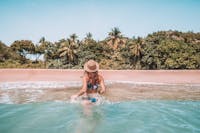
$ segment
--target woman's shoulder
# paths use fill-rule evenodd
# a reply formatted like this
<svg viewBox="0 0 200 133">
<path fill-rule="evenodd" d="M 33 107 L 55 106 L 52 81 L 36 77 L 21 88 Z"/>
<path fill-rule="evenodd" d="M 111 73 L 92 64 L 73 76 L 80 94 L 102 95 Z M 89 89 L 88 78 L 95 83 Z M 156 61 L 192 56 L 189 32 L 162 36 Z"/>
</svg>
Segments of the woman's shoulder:
<svg viewBox="0 0 200 133">
<path fill-rule="evenodd" d="M 98 76 L 100 80 L 100 81 L 104 80 L 103 76 L 98 74 Z"/>
<path fill-rule="evenodd" d="M 84 74 L 83 77 L 83 79 L 87 80 L 85 81 L 89 80 L 89 78 L 87 74 Z M 100 81 L 104 80 L 103 76 L 99 74 L 98 73 L 98 77 Z"/>
<path fill-rule="evenodd" d="M 87 80 L 89 78 L 87 74 L 84 74 L 82 78 Z"/>
</svg>

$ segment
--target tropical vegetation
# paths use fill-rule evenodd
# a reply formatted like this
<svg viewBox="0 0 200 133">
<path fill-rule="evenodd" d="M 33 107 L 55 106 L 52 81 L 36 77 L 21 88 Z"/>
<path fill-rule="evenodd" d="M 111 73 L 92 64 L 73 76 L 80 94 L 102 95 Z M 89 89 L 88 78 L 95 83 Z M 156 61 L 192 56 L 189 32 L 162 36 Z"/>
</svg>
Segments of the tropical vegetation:
<svg viewBox="0 0 200 133">
<path fill-rule="evenodd" d="M 189 32 L 171 31 L 173 30 L 165 31 L 160 31 L 150 34 L 145 37 L 137 37 L 129 38 L 124 36 L 119 29 L 115 27 L 109 32 L 107 37 L 103 40 L 97 41 L 93 38 L 92 33 L 87 33 L 85 39 L 79 40 L 77 35 L 73 34 L 56 42 L 52 42 L 48 41 L 43 37 L 35 44 L 30 40 L 16 40 L 11 45 L 7 45 L 0 41 L 0 68 L 40 68 L 63 69 L 82 69 L 85 62 L 90 59 L 93 59 L 99 62 L 101 69 L 146 69 L 144 70 L 153 69 L 200 69 L 200 33 Z M 34 56 L 34 59 L 29 58 Z"/>
</svg>

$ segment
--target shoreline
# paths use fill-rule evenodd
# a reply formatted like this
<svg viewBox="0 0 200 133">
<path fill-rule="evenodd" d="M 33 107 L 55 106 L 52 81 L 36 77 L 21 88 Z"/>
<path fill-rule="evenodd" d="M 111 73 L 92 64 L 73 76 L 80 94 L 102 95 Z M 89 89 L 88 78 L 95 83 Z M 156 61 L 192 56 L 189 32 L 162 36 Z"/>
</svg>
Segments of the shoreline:
<svg viewBox="0 0 200 133">
<path fill-rule="evenodd" d="M 124 82 L 143 83 L 152 84 L 150 83 L 163 84 L 200 84 L 200 70 L 100 70 L 99 73 L 100 74 L 104 77 L 105 81 L 116 82 L 120 82 L 120 81 Z M 0 69 L 0 83 L 3 82 L 24 82 L 45 81 L 62 82 L 73 81 L 80 81 L 84 71 L 80 69 L 28 69 Z"/>
<path fill-rule="evenodd" d="M 104 77 L 107 89 L 107 93 L 103 95 L 108 100 L 112 102 L 140 100 L 200 100 L 200 70 L 102 70 L 98 72 Z M 82 80 L 83 70 L 52 69 L 0 69 L 0 103 L 5 103 L 16 104 L 36 102 L 55 101 L 70 101 L 70 96 L 78 92 L 82 84 Z"/>
</svg>

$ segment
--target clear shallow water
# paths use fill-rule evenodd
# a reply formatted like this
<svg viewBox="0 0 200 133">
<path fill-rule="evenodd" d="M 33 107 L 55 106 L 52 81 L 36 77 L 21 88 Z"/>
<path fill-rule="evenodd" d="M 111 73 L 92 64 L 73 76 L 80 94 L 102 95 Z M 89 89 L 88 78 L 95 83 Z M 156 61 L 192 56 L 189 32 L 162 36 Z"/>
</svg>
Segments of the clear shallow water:
<svg viewBox="0 0 200 133">
<path fill-rule="evenodd" d="M 200 133 L 200 101 L 180 101 L 158 100 L 142 100 L 140 101 L 135 101 L 112 103 L 107 103 L 97 106 L 88 106 L 84 107 L 79 104 L 74 104 L 63 102 L 48 102 L 38 103 L 16 104 L 0 104 L 0 133 L 45 133 L 43 132 L 52 133 L 125 133 L 134 133 L 132 132 L 141 133 L 186 133 Z"/>
<path fill-rule="evenodd" d="M 132 83 L 114 82 L 108 82 L 106 85 L 106 93 L 102 95 L 108 100 L 114 102 L 128 101 L 139 100 L 194 100 L 200 101 L 200 84 L 143 84 Z M 20 104 L 36 102 L 62 101 L 68 101 L 72 95 L 79 91 L 81 87 L 81 83 L 77 82 L 39 82 L 6 82 L 4 83 L 0 83 L 0 103 L 13 104 Z"/>
</svg>

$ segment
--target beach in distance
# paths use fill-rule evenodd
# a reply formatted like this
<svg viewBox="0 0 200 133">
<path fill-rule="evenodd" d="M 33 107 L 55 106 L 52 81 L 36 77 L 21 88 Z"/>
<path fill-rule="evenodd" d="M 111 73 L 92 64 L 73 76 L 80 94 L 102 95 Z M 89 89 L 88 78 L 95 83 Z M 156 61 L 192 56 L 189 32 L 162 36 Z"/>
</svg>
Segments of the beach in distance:
<svg viewBox="0 0 200 133">
<path fill-rule="evenodd" d="M 105 82 L 106 80 L 113 81 L 129 81 L 137 83 L 141 82 L 148 83 L 168 83 L 177 84 L 175 83 L 182 84 L 199 84 L 200 82 L 200 70 L 100 70 L 100 72 L 99 73 L 105 77 Z M 31 81 L 67 81 L 81 81 L 81 78 L 84 72 L 83 70 L 57 69 L 0 69 L 0 82 L 4 82 Z"/>
<path fill-rule="evenodd" d="M 200 93 L 199 89 L 200 85 L 200 70 L 100 70 L 99 73 L 104 77 L 107 90 L 106 94 L 104 95 L 109 101 L 142 100 L 152 99 L 169 100 L 200 100 Z M 61 101 L 66 101 L 70 100 L 70 96 L 77 92 L 81 88 L 82 84 L 82 78 L 84 71 L 81 69 L 77 70 L 63 69 L 0 69 L 0 92 L 1 102 L 11 103 L 20 103 L 52 101 L 60 100 Z M 31 97 L 35 99 L 30 101 Z"/>
<path fill-rule="evenodd" d="M 79 0 L 0 0 L 0 16 L 1 20 L 0 29 L 0 133 L 200 133 L 200 16 L 200 0 Z"/>
</svg>

